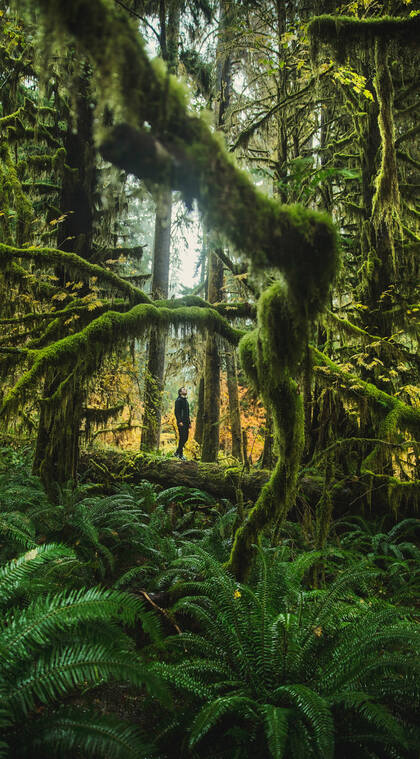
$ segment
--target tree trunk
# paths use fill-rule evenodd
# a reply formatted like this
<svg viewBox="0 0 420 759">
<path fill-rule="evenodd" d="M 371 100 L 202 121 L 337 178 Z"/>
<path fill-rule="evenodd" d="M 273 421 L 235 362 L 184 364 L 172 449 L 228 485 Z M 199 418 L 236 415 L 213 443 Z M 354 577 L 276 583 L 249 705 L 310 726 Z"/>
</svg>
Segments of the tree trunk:
<svg viewBox="0 0 420 759">
<path fill-rule="evenodd" d="M 62 250 L 76 253 L 87 260 L 91 257 L 93 229 L 94 190 L 96 181 L 96 157 L 93 136 L 93 113 L 91 108 L 90 81 L 89 69 L 86 64 L 76 86 L 78 94 L 76 106 L 75 124 L 69 114 L 64 146 L 66 150 L 66 163 L 73 171 L 64 171 L 60 199 L 60 212 L 66 218 L 58 225 L 57 246 Z M 33 472 L 41 477 L 45 488 L 52 499 L 57 498 L 56 483 L 61 485 L 76 478 L 79 444 L 79 435 L 84 395 L 79 384 L 64 372 L 47 373 L 44 385 L 33 466 Z M 60 402 L 59 413 L 53 416 L 50 407 L 50 398 L 62 385 L 65 394 Z M 63 284 L 69 277 L 61 266 L 54 271 Z M 87 292 L 81 290 L 78 295 L 83 296 Z"/>
<path fill-rule="evenodd" d="M 220 391 L 220 360 L 217 336 L 207 333 L 205 353 L 204 392 L 203 421 L 202 456 L 202 461 L 207 462 L 217 461 L 219 442 Z M 223 265 L 220 260 L 215 254 L 211 253 L 209 259 L 209 271 L 208 298 L 209 302 L 217 302 L 221 300 L 223 280 Z"/>
<path fill-rule="evenodd" d="M 158 450 L 160 442 L 162 399 L 164 386 L 166 331 L 151 330 L 149 342 L 144 394 L 144 409 L 141 445 L 141 450 Z M 157 203 L 156 212 L 152 282 L 152 297 L 156 299 L 168 297 L 169 279 L 172 198 L 171 189 L 160 191 Z M 180 7 L 179 3 L 167 4 L 163 1 L 160 5 L 160 41 L 162 57 L 166 60 L 169 73 L 176 73 L 179 59 L 178 47 L 179 43 Z"/>
<path fill-rule="evenodd" d="M 199 445 L 202 446 L 203 430 L 203 420 L 204 398 L 204 376 L 202 375 L 199 381 L 198 394 L 197 409 L 196 416 L 195 431 L 194 438 Z"/>
<path fill-rule="evenodd" d="M 216 461 L 219 447 L 220 386 L 220 359 L 217 340 L 215 336 L 208 334 L 206 339 L 205 356 L 203 420 L 202 451 L 202 461 L 207 462 Z M 219 25 L 216 55 L 216 96 L 215 119 L 216 128 L 224 131 L 226 111 L 229 105 L 231 92 L 231 53 L 225 49 L 229 36 L 229 23 L 231 15 L 231 4 L 223 0 L 219 1 Z M 222 300 L 223 272 L 223 266 L 220 260 L 214 253 L 210 253 L 208 268 L 208 302 L 217 302 Z"/>
<path fill-rule="evenodd" d="M 51 407 L 49 400 L 53 393 L 59 390 L 63 376 L 58 374 L 50 385 L 44 384 L 44 397 L 41 403 L 41 410 L 33 466 L 33 473 L 40 477 L 47 493 L 51 501 L 55 501 L 59 494 L 57 486 L 76 481 L 79 453 L 79 440 L 84 394 L 76 382 L 60 407 L 58 413 L 55 407 Z"/>
<path fill-rule="evenodd" d="M 273 426 L 272 421 L 270 415 L 267 414 L 266 417 L 265 427 L 264 444 L 261 464 L 263 468 L 272 469 L 274 465 L 273 440 Z"/>
<path fill-rule="evenodd" d="M 227 343 L 225 355 L 227 374 L 227 381 L 229 401 L 229 407 L 231 431 L 232 447 L 232 455 L 243 463 L 242 439 L 238 388 L 236 358 L 235 351 Z"/>
<path fill-rule="evenodd" d="M 161 421 L 162 396 L 164 387 L 166 332 L 152 329 L 150 333 L 144 395 L 144 410 L 141 446 L 141 450 L 153 450 L 159 448 Z M 171 190 L 165 190 L 159 196 L 156 213 L 152 283 L 152 297 L 156 299 L 168 297 L 169 283 L 170 238 L 171 224 L 172 196 Z"/>
</svg>

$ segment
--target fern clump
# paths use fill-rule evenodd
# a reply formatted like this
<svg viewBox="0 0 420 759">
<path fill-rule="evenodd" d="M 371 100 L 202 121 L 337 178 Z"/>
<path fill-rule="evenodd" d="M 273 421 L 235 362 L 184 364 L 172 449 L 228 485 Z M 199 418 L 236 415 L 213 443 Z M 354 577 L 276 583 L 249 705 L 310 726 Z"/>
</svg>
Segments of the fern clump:
<svg viewBox="0 0 420 759">
<path fill-rule="evenodd" d="M 96 587 L 67 590 L 54 594 L 48 593 L 48 584 L 40 571 L 64 560 L 73 554 L 71 549 L 56 544 L 35 548 L 0 568 L 0 607 L 2 612 L 0 626 L 0 686 L 1 700 L 0 723 L 0 756 L 5 759 L 63 754 L 74 756 L 73 749 L 77 746 L 84 751 L 83 756 L 101 756 L 109 759 L 146 757 L 151 754 L 137 728 L 120 722 L 114 717 L 60 706 L 74 694 L 81 696 L 83 692 L 111 680 L 124 681 L 136 686 L 146 687 L 152 693 L 161 697 L 165 695 L 158 676 L 142 662 L 131 639 L 117 623 L 129 626 L 140 621 L 146 631 L 156 639 L 159 635 L 159 625 L 152 613 L 145 610 L 141 601 L 130 594 Z M 33 599 L 32 588 L 34 582 L 42 585 L 42 578 L 44 583 Z M 27 602 L 28 593 L 33 600 Z"/>
<path fill-rule="evenodd" d="M 410 757 L 419 734 L 415 727 L 414 706 L 419 700 L 419 688 L 414 673 L 419 664 L 417 654 L 420 637 L 418 627 L 392 606 L 370 598 L 366 591 L 375 573 L 361 566 L 343 573 L 325 590 L 303 590 L 303 575 L 319 557 L 320 553 L 303 554 L 294 562 L 281 562 L 275 551 L 259 551 L 259 573 L 253 586 L 238 583 L 208 554 L 197 551 L 178 561 L 204 579 L 184 584 L 184 594 L 173 607 L 177 617 L 194 630 L 171 637 L 166 643 L 181 659 L 155 663 L 153 669 L 184 696 L 185 711 L 180 714 L 178 728 L 187 730 L 190 755 L 204 757 L 274 757 L 327 759 L 341 756 Z"/>
</svg>

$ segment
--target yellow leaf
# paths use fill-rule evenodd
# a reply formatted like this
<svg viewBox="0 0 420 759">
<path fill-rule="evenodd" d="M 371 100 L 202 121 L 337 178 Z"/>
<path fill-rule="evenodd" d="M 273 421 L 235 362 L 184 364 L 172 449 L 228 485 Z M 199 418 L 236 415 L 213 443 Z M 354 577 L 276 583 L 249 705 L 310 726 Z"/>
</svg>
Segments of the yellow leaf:
<svg viewBox="0 0 420 759">
<path fill-rule="evenodd" d="M 87 307 L 88 311 L 92 311 L 102 306 L 102 302 L 98 300 L 96 301 L 89 302 Z"/>
</svg>

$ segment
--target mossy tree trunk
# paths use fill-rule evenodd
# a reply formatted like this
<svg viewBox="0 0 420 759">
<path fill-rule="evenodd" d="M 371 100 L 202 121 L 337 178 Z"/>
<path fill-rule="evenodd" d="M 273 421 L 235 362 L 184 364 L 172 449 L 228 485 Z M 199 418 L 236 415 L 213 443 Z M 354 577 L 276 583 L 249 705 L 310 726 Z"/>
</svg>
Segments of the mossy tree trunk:
<svg viewBox="0 0 420 759">
<path fill-rule="evenodd" d="M 231 432 L 232 450 L 232 455 L 240 461 L 243 461 L 242 439 L 240 410 L 238 390 L 238 380 L 235 350 L 226 343 L 225 359 L 227 376 L 227 383 L 229 403 L 229 411 Z"/>
<path fill-rule="evenodd" d="M 272 469 L 274 462 L 274 454 L 273 447 L 274 443 L 273 436 L 273 427 L 271 415 L 270 413 L 266 413 L 265 427 L 264 432 L 264 441 L 262 457 L 261 464 L 262 468 L 267 469 Z"/>
<path fill-rule="evenodd" d="M 159 449 L 161 420 L 162 397 L 164 386 L 166 331 L 151 328 L 149 338 L 148 357 L 145 380 L 144 397 L 144 410 L 141 440 L 141 449 L 146 450 Z M 169 271 L 172 195 L 171 190 L 163 190 L 158 199 L 156 212 L 152 282 L 152 298 L 157 299 L 167 299 L 169 289 Z"/>
<path fill-rule="evenodd" d="M 77 97 L 74 117 L 68 112 L 61 115 L 67 119 L 67 128 L 64 143 L 67 164 L 71 170 L 64 171 L 60 196 L 60 213 L 64 218 L 57 228 L 57 242 L 62 251 L 75 252 L 88 261 L 92 254 L 94 192 L 96 181 L 96 154 L 93 135 L 93 114 L 91 106 L 90 77 L 88 66 L 84 64 L 81 75 L 77 80 Z M 57 496 L 54 483 L 63 484 L 76 478 L 80 428 L 84 398 L 80 385 L 76 380 L 69 397 L 62 402 L 55 419 L 50 409 L 50 399 L 68 379 L 68 368 L 62 371 L 56 370 L 47 373 L 41 405 L 33 467 L 33 472 L 40 476 L 47 491 L 53 497 Z M 56 275 L 63 285 L 68 276 L 63 266 L 55 268 Z M 78 291 L 83 297 L 84 291 Z"/>
<path fill-rule="evenodd" d="M 220 389 L 220 357 L 218 339 L 216 335 L 208 333 L 206 338 L 205 353 L 204 382 L 203 425 L 202 444 L 202 462 L 210 462 L 217 460 L 219 445 Z M 223 265 L 216 254 L 212 252 L 209 257 L 208 290 L 208 301 L 212 303 L 219 302 L 222 298 L 223 274 Z"/>
<path fill-rule="evenodd" d="M 199 445 L 202 446 L 203 430 L 203 421 L 204 399 L 204 375 L 202 375 L 199 380 L 198 391 L 197 406 L 194 438 Z"/>
<path fill-rule="evenodd" d="M 217 337 L 208 333 L 206 340 L 205 355 L 203 420 L 202 449 L 202 462 L 216 461 L 219 447 L 220 386 L 220 357 Z M 226 126 L 226 113 L 229 106 L 231 93 L 231 52 L 227 47 L 230 35 L 230 24 L 232 12 L 231 4 L 224 0 L 219 1 L 219 25 L 216 55 L 216 98 L 215 121 L 217 130 L 224 130 Z M 211 252 L 208 261 L 208 301 L 212 303 L 223 299 L 223 264 L 215 253 Z M 214 235 L 209 235 L 210 241 Z"/>
<path fill-rule="evenodd" d="M 46 382 L 44 386 L 45 396 L 41 402 L 41 417 L 37 437 L 34 459 L 33 470 L 41 479 L 48 495 L 53 502 L 60 496 L 56 485 L 62 486 L 76 481 L 79 452 L 79 438 L 85 394 L 76 379 L 69 381 L 73 383 L 71 390 L 59 405 L 51 402 L 55 392 L 59 394 L 62 376 L 54 376 L 50 385 Z"/>
<path fill-rule="evenodd" d="M 166 331 L 151 329 L 149 338 L 148 353 L 144 393 L 144 411 L 142 425 L 141 450 L 155 450 L 159 448 L 160 440 L 162 401 L 164 386 Z M 169 188 L 160 190 L 157 202 L 156 212 L 152 281 L 152 299 L 168 298 L 171 237 L 172 193 Z M 178 67 L 179 54 L 180 4 L 160 2 L 160 44 L 162 58 L 166 60 L 169 72 L 175 74 Z"/>
</svg>

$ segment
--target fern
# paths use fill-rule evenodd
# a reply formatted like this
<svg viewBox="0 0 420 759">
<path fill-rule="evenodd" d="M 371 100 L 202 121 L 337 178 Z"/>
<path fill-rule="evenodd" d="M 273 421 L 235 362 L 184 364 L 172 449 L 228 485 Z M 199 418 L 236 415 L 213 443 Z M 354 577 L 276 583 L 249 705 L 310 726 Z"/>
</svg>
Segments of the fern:
<svg viewBox="0 0 420 759">
<path fill-rule="evenodd" d="M 134 596 L 114 590 L 98 588 L 65 590 L 58 594 L 45 593 L 48 586 L 43 581 L 42 572 L 46 566 L 72 554 L 69 548 L 48 545 L 34 549 L 3 567 L 0 572 L 0 598 L 4 611 L 0 626 L 0 692 L 2 696 L 2 710 L 0 714 L 0 728 L 3 738 L 0 749 L 8 759 L 24 753 L 31 755 L 32 739 L 29 732 L 34 730 L 34 746 L 43 740 L 42 724 L 36 719 L 39 703 L 49 705 L 49 714 L 53 715 L 53 707 L 76 690 L 85 690 L 111 680 L 124 681 L 138 687 L 146 687 L 153 695 L 165 700 L 166 692 L 158 675 L 143 663 L 136 653 L 133 641 L 116 623 L 126 626 L 141 622 L 143 628 L 155 637 L 159 637 L 159 624 L 152 612 L 145 610 L 143 602 Z M 76 737 L 71 734 L 74 728 L 87 752 L 98 753 L 104 757 L 123 756 L 125 743 L 132 755 L 141 755 L 142 745 L 133 729 L 118 723 L 111 717 L 109 721 L 98 716 L 84 721 L 83 714 L 78 722 L 74 714 L 74 725 L 69 721 L 53 728 L 53 721 L 47 721 L 44 726 L 47 731 L 46 745 L 67 746 L 75 745 Z M 28 584 L 39 581 L 38 596 L 20 608 L 17 604 Z M 23 720 L 27 730 L 26 745 L 19 748 L 20 732 L 15 729 Z"/>
<path fill-rule="evenodd" d="M 325 590 L 305 590 L 303 576 L 320 554 L 315 553 L 295 563 L 278 561 L 278 551 L 259 549 L 253 586 L 239 584 L 227 574 L 215 559 L 200 548 L 190 546 L 175 563 L 178 573 L 191 578 L 178 587 L 179 598 L 172 609 L 181 623 L 195 630 L 165 639 L 166 648 L 181 657 L 181 662 L 156 662 L 151 668 L 175 688 L 192 698 L 196 710 L 189 733 L 190 747 L 201 746 L 205 756 L 212 736 L 213 755 L 233 755 L 241 748 L 242 756 L 253 756 L 254 738 L 249 740 L 249 754 L 240 741 L 236 745 L 232 725 L 245 723 L 257 742 L 263 740 L 265 756 L 313 759 L 331 759 L 335 754 L 335 736 L 339 731 L 341 747 L 347 723 L 361 735 L 363 724 L 367 735 L 379 734 L 383 742 L 382 756 L 392 758 L 394 750 L 406 750 L 402 730 L 414 730 L 406 703 L 419 703 L 419 689 L 413 659 L 419 645 L 419 632 L 416 625 L 405 619 L 395 607 L 358 595 L 357 589 L 366 590 L 378 572 L 369 566 L 356 566 L 343 573 Z M 398 682 L 399 694 L 393 703 L 389 695 Z M 218 723 L 222 724 L 225 746 L 219 745 L 222 733 L 216 731 Z M 414 677 L 405 676 L 410 668 Z M 188 699 L 190 713 L 194 707 Z M 372 743 L 363 747 L 369 751 Z"/>
<path fill-rule="evenodd" d="M 32 740 L 30 752 L 23 750 L 23 757 L 31 758 L 33 750 L 45 750 L 54 752 L 54 755 L 60 756 L 64 753 L 73 756 L 81 751 L 86 755 L 99 756 L 105 759 L 150 759 L 154 754 L 153 746 L 146 742 L 140 730 L 135 726 L 127 724 L 110 714 L 105 715 L 90 711 L 60 709 L 54 717 L 39 721 L 37 728 L 41 738 Z"/>
<path fill-rule="evenodd" d="M 286 708 L 274 706 L 270 704 L 265 704 L 262 709 L 264 717 L 267 742 L 270 753 L 273 759 L 283 759 L 286 746 L 288 731 L 288 722 L 291 714 L 291 710 Z"/>
</svg>

